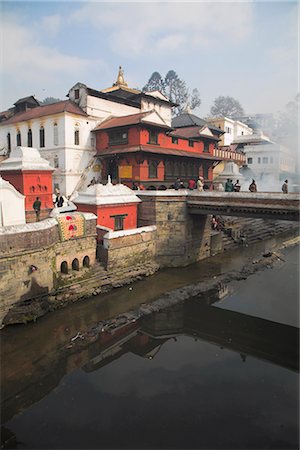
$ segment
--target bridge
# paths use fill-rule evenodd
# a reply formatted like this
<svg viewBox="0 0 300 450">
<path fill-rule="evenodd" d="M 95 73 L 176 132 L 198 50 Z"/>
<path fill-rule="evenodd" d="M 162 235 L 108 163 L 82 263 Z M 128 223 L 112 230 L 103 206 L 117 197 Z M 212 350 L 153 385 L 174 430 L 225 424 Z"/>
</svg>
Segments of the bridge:
<svg viewBox="0 0 300 450">
<path fill-rule="evenodd" d="M 247 217 L 277 220 L 299 221 L 300 194 L 259 193 L 229 192 L 197 192 L 192 191 L 187 197 L 187 205 L 189 214 L 198 214 L 205 215 L 210 214 L 243 217 Z"/>
</svg>

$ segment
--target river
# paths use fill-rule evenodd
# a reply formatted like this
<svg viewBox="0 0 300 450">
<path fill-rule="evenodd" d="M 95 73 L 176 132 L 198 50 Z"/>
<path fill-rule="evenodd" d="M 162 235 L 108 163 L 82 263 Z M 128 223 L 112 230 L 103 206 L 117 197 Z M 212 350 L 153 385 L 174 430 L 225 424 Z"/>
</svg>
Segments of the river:
<svg viewBox="0 0 300 450">
<path fill-rule="evenodd" d="M 232 281 L 220 296 L 213 292 L 200 295 L 156 312 L 135 318 L 126 314 L 120 323 L 114 322 L 114 317 L 139 308 L 168 292 L 199 281 L 209 280 L 231 270 L 238 271 L 245 262 L 252 263 L 275 242 L 266 242 L 209 259 L 182 269 L 169 269 L 129 286 L 117 289 L 101 297 L 78 303 L 43 317 L 37 323 L 7 327 L 1 331 L 2 375 L 1 379 L 2 415 L 2 439 L 7 441 L 3 448 L 36 449 L 269 449 L 299 449 L 298 403 L 299 247 L 293 246 L 281 249 L 277 262 L 239 281 Z"/>
</svg>

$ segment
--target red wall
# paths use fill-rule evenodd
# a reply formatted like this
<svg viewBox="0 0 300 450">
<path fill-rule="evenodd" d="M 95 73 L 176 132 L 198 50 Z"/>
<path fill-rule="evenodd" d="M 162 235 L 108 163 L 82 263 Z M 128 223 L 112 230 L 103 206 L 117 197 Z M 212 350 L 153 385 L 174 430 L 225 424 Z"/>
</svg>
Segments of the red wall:
<svg viewBox="0 0 300 450">
<path fill-rule="evenodd" d="M 115 215 L 128 214 L 124 219 L 124 230 L 136 228 L 137 226 L 137 203 L 132 204 L 128 203 L 129 204 L 111 205 L 105 206 L 81 204 L 78 203 L 77 206 L 79 212 L 89 212 L 94 213 L 97 217 L 97 225 L 99 225 L 114 229 L 114 218 L 109 217 Z"/>
<path fill-rule="evenodd" d="M 3 171 L 1 174 L 2 178 L 9 182 L 20 192 L 25 196 L 25 211 L 33 211 L 33 204 L 37 197 L 39 197 L 41 202 L 41 210 L 49 209 L 53 209 L 52 190 L 52 171 Z"/>
<path fill-rule="evenodd" d="M 104 149 L 109 148 L 128 146 L 145 145 L 156 145 L 154 144 L 149 144 L 149 134 L 148 129 L 135 126 L 133 126 L 128 129 L 128 143 L 123 145 L 111 146 L 109 145 L 108 136 L 108 131 L 105 130 L 96 132 L 96 147 L 99 152 Z M 190 148 L 188 139 L 178 138 L 178 144 L 172 143 L 172 137 L 166 135 L 164 131 L 160 130 L 158 132 L 158 142 L 157 146 L 160 146 L 165 148 L 182 150 L 191 152 L 192 153 L 203 153 L 204 145 L 203 141 L 194 141 L 194 146 Z M 205 154 L 213 154 L 214 142 L 209 143 L 209 152 L 205 152 Z"/>
</svg>

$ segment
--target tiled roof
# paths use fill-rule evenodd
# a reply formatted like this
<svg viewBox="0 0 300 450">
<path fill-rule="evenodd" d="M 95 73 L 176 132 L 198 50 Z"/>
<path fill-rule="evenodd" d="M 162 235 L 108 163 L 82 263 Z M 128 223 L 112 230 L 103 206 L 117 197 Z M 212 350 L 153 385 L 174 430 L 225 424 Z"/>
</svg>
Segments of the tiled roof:
<svg viewBox="0 0 300 450">
<path fill-rule="evenodd" d="M 186 157 L 200 159 L 204 159 L 216 161 L 220 161 L 223 159 L 212 155 L 192 152 L 182 150 L 174 149 L 170 149 L 147 145 L 148 146 L 138 145 L 140 146 L 135 146 L 123 148 L 116 148 L 112 150 L 111 148 L 102 150 L 98 154 L 98 156 L 111 156 L 117 154 L 121 154 L 141 152 L 165 155 Z"/>
<path fill-rule="evenodd" d="M 78 106 L 70 100 L 66 100 L 50 104 L 36 107 L 24 112 L 21 112 L 14 115 L 7 120 L 5 120 L 1 123 L 5 125 L 10 124 L 17 123 L 22 121 L 26 121 L 37 118 L 64 112 L 67 112 L 79 115 L 86 116 L 87 114 Z"/>
<path fill-rule="evenodd" d="M 194 115 L 190 113 L 184 113 L 172 119 L 172 127 L 177 128 L 189 127 L 196 126 L 202 126 L 200 127 L 206 126 L 211 129 L 211 130 L 216 131 L 221 134 L 225 133 L 224 132 L 218 128 L 211 125 L 204 120 L 195 115 Z"/>
<path fill-rule="evenodd" d="M 143 123 L 150 125 L 153 125 L 161 128 L 161 127 L 170 129 L 170 127 L 166 125 L 164 125 L 157 123 L 144 120 L 141 119 L 144 119 L 148 115 L 154 111 L 148 111 L 141 113 L 133 114 L 125 116 L 117 117 L 113 117 L 109 118 L 96 127 L 93 131 L 110 129 L 113 128 L 132 125 Z"/>
<path fill-rule="evenodd" d="M 170 132 L 170 136 L 182 137 L 187 139 L 192 138 L 205 138 L 213 140 L 218 140 L 220 139 L 216 136 L 211 136 L 204 134 L 202 136 L 201 132 L 204 128 L 208 128 L 208 126 L 202 127 L 204 126 L 198 127 L 200 126 L 190 126 L 192 127 L 187 127 L 175 129 L 174 131 Z"/>
<path fill-rule="evenodd" d="M 22 98 L 18 100 L 13 104 L 16 105 L 17 105 L 21 103 L 27 102 L 28 103 L 37 104 L 35 105 L 40 105 L 39 101 L 34 98 L 34 96 L 28 96 L 23 98 Z"/>
</svg>

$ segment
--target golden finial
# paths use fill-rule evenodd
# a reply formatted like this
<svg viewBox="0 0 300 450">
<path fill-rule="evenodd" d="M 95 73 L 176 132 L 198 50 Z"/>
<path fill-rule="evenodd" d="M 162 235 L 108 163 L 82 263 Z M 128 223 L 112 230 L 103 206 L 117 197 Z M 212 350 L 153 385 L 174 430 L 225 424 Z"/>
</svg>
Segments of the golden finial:
<svg viewBox="0 0 300 450">
<path fill-rule="evenodd" d="M 115 86 L 128 86 L 124 79 L 124 73 L 121 66 L 119 66 L 119 70 L 117 78 L 117 81 L 112 85 Z"/>
</svg>

